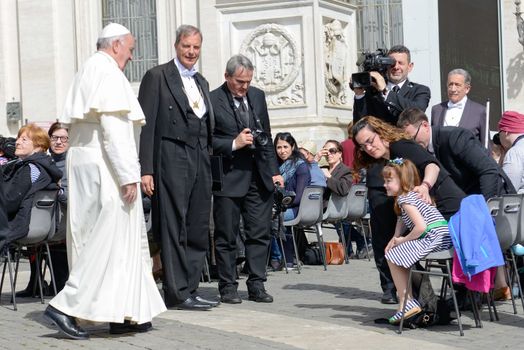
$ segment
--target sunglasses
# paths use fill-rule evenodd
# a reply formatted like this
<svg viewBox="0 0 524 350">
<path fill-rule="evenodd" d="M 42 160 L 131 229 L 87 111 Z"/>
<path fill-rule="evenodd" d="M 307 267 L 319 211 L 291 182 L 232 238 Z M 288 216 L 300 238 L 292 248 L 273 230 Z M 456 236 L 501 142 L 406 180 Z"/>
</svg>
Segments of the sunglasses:
<svg viewBox="0 0 524 350">
<path fill-rule="evenodd" d="M 420 129 L 422 125 L 422 124 L 421 122 L 417 128 L 417 131 L 416 132 L 412 138 L 412 140 L 416 141 L 416 139 L 420 130 Z"/>
<path fill-rule="evenodd" d="M 339 152 L 340 151 L 336 148 L 329 148 L 327 151 L 331 154 L 335 154 Z"/>
</svg>

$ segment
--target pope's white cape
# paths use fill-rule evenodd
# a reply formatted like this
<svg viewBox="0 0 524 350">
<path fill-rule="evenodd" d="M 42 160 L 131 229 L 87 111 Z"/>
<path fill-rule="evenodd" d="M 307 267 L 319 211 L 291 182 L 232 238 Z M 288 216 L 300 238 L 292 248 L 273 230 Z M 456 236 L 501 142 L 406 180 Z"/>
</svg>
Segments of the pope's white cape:
<svg viewBox="0 0 524 350">
<path fill-rule="evenodd" d="M 61 122 L 71 123 L 69 131 L 70 143 L 67 159 L 67 169 L 69 180 L 67 239 L 70 275 L 65 288 L 49 303 L 59 310 L 72 316 L 93 321 L 121 323 L 126 319 L 140 323 L 147 322 L 166 309 L 152 276 L 148 245 L 139 186 L 140 172 L 137 152 L 138 136 L 144 120 L 144 115 L 129 83 L 110 55 L 100 52 L 91 56 L 75 77 L 69 93 Z M 135 183 L 138 195 L 134 203 L 128 204 L 123 201 L 121 194 L 121 185 Z"/>
</svg>

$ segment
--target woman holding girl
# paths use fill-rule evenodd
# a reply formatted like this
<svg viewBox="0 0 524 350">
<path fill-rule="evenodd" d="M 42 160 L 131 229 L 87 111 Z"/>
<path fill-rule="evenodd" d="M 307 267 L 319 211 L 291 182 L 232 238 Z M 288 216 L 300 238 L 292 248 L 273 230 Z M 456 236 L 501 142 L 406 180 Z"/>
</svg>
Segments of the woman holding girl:
<svg viewBox="0 0 524 350">
<path fill-rule="evenodd" d="M 435 206 L 422 200 L 413 189 L 421 184 L 417 168 L 410 160 L 399 158 L 395 158 L 387 163 L 382 172 L 385 184 L 387 195 L 393 197 L 395 201 L 394 212 L 402 218 L 397 223 L 394 235 L 385 248 L 385 257 L 389 266 L 399 297 L 400 305 L 397 311 L 388 321 L 392 324 L 398 324 L 402 317 L 402 307 L 404 303 L 404 296 L 407 288 L 407 297 L 405 315 L 406 319 L 422 311 L 420 303 L 413 296 L 408 281 L 409 270 L 411 266 L 432 252 L 450 249 L 452 244 L 448 229 L 447 222 Z"/>
</svg>

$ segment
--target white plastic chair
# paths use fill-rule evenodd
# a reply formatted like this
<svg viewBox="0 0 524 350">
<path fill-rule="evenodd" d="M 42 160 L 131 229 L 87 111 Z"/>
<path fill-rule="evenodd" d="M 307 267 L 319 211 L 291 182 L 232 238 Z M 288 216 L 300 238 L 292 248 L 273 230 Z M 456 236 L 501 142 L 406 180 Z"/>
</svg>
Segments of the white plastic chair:
<svg viewBox="0 0 524 350">
<path fill-rule="evenodd" d="M 325 265 L 325 254 L 323 244 L 323 240 L 317 224 L 321 224 L 323 217 L 323 199 L 324 187 L 308 186 L 304 190 L 301 199 L 297 216 L 292 220 L 284 221 L 284 227 L 291 227 L 293 244 L 296 258 L 297 256 L 297 273 L 301 272 L 297 245 L 295 238 L 295 228 L 304 228 L 315 227 L 315 231 L 320 245 L 324 263 Z M 284 261 L 286 261 L 284 249 L 283 248 Z M 285 266 L 286 274 L 288 271 L 287 266 Z"/>
<path fill-rule="evenodd" d="M 4 264 L 1 282 L 0 283 L 0 295 L 2 290 L 5 275 L 6 267 L 9 267 L 9 272 L 13 306 L 15 311 L 17 311 L 15 290 L 19 264 L 19 262 L 23 247 L 37 247 L 43 244 L 46 248 L 51 275 L 53 275 L 52 264 L 47 243 L 47 240 L 54 235 L 56 227 L 55 215 L 57 204 L 57 190 L 41 190 L 34 194 L 28 233 L 25 237 L 10 243 L 5 249 Z M 44 301 L 42 285 L 42 279 L 40 266 L 41 254 L 39 249 L 37 249 L 36 268 L 42 305 Z M 14 259 L 16 263 L 13 277 L 13 270 L 10 250 L 14 247 Z"/>
</svg>

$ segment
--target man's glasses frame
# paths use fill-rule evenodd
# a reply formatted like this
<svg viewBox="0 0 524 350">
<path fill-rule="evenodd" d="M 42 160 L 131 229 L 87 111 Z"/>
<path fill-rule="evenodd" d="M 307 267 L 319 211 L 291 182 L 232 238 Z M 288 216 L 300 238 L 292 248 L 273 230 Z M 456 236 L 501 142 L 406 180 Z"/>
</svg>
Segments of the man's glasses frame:
<svg viewBox="0 0 524 350">
<path fill-rule="evenodd" d="M 55 142 L 59 140 L 63 143 L 67 143 L 69 139 L 68 136 L 56 136 L 54 135 L 50 137 L 50 140 L 53 142 Z"/>
</svg>

